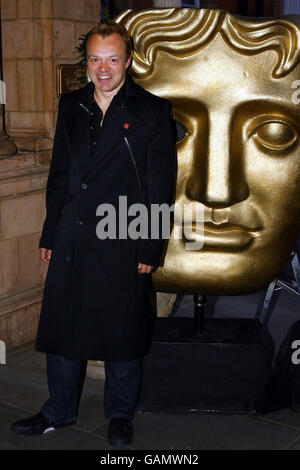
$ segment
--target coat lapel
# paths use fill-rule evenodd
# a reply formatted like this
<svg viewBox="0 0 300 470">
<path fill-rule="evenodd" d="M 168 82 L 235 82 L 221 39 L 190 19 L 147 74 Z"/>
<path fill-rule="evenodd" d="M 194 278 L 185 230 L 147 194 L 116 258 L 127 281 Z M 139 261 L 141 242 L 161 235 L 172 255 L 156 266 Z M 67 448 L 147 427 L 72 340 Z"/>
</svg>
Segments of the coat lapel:
<svg viewBox="0 0 300 470">
<path fill-rule="evenodd" d="M 142 121 L 130 110 L 127 108 L 116 108 L 113 114 L 101 131 L 101 134 L 95 152 L 88 168 L 86 176 L 91 173 L 110 156 L 111 151 L 127 136 L 128 136 L 135 131 L 142 125 Z"/>
<path fill-rule="evenodd" d="M 67 130 L 71 147 L 76 160 L 80 167 L 81 173 L 85 173 L 88 165 L 89 159 L 89 148 L 90 144 L 89 139 L 89 111 L 81 107 L 78 102 L 75 109 L 69 110 L 64 113 L 65 123 Z"/>
<path fill-rule="evenodd" d="M 64 116 L 66 128 L 73 153 L 79 165 L 83 177 L 85 177 L 97 169 L 100 163 L 108 158 L 113 148 L 119 144 L 125 136 L 128 136 L 143 124 L 142 120 L 134 114 L 134 100 L 129 99 L 135 95 L 142 93 L 138 87 L 128 75 L 127 80 L 126 104 L 116 108 L 109 120 L 103 128 L 96 148 L 92 159 L 90 159 L 90 147 L 89 126 L 91 99 L 94 90 L 94 86 L 91 82 L 86 86 L 78 91 L 78 97 L 73 106 L 64 112 Z"/>
</svg>

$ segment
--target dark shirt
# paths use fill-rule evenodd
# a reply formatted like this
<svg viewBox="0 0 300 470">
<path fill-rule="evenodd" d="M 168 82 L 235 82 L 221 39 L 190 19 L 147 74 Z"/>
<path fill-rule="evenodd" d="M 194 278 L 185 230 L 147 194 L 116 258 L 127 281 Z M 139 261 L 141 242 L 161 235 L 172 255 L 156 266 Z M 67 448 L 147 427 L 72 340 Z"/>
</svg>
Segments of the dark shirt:
<svg viewBox="0 0 300 470">
<path fill-rule="evenodd" d="M 124 104 L 126 96 L 126 81 L 124 83 L 118 92 L 113 98 L 106 112 L 101 127 L 100 125 L 103 117 L 103 113 L 101 109 L 98 105 L 94 98 L 94 93 L 92 92 L 90 99 L 90 118 L 89 122 L 90 132 L 90 158 L 92 158 L 97 145 L 100 138 L 102 129 L 107 123 L 116 110 L 121 108 Z"/>
</svg>

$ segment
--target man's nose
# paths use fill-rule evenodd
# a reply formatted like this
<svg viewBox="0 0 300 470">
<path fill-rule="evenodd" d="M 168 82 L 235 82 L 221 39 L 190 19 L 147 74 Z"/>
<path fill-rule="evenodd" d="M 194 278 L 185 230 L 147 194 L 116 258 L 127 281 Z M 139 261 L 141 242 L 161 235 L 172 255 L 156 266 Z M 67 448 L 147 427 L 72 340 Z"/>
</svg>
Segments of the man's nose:
<svg viewBox="0 0 300 470">
<path fill-rule="evenodd" d="M 107 65 L 106 61 L 103 61 L 99 62 L 98 66 L 98 70 L 101 71 L 107 71 L 108 69 L 108 63 Z"/>
<path fill-rule="evenodd" d="M 186 193 L 189 199 L 201 201 L 205 206 L 215 208 L 227 207 L 247 198 L 249 191 L 245 178 L 243 160 L 243 152 L 241 136 L 234 135 L 234 130 L 231 125 L 231 116 L 223 113 L 216 112 L 211 114 L 208 125 L 206 143 L 203 133 L 200 142 L 195 138 L 194 151 L 193 173 L 188 180 L 186 188 Z"/>
</svg>

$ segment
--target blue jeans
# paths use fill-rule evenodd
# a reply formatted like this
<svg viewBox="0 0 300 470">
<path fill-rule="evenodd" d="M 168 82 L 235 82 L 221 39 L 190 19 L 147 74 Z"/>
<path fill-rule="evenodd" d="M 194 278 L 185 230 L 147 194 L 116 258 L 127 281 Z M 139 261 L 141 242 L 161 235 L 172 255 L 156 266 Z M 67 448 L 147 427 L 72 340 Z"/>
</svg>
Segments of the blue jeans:
<svg viewBox="0 0 300 470">
<path fill-rule="evenodd" d="M 61 356 L 53 354 L 46 354 L 48 387 L 50 396 L 41 409 L 42 415 L 58 424 L 66 424 L 74 422 L 76 420 L 86 369 L 87 361 L 67 359 Z M 141 377 L 141 358 L 129 361 L 105 361 L 105 377 L 104 400 L 104 414 L 107 419 L 122 418 L 132 420 L 139 396 Z"/>
</svg>

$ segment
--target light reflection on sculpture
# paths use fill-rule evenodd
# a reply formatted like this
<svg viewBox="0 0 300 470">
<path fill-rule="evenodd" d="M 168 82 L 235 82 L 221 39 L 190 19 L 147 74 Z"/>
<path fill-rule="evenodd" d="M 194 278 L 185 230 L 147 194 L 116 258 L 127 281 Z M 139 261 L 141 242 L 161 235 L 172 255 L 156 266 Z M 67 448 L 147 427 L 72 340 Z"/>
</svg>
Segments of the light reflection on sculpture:
<svg viewBox="0 0 300 470">
<path fill-rule="evenodd" d="M 187 203 L 204 206 L 205 229 L 204 234 L 204 247 L 198 251 L 186 251 L 185 240 L 174 239 L 174 233 L 181 228 L 175 223 L 163 265 L 153 276 L 155 289 L 167 292 L 219 294 L 236 294 L 254 291 L 271 281 L 284 265 L 292 249 L 300 227 L 300 105 L 292 103 L 292 83 L 300 77 L 300 18 L 296 16 L 268 20 L 237 17 L 220 10 L 157 9 L 140 11 L 125 11 L 116 19 L 124 24 L 133 38 L 135 47 L 131 72 L 137 82 L 146 89 L 171 101 L 174 117 L 185 129 L 185 136 L 177 142 L 178 168 L 176 191 L 176 202 L 181 205 Z M 202 235 L 195 232 L 194 239 Z"/>
</svg>

